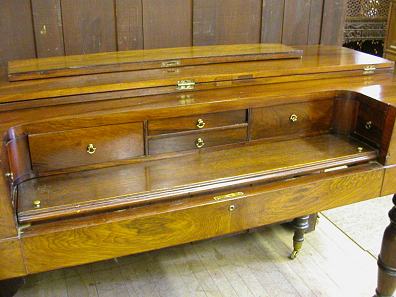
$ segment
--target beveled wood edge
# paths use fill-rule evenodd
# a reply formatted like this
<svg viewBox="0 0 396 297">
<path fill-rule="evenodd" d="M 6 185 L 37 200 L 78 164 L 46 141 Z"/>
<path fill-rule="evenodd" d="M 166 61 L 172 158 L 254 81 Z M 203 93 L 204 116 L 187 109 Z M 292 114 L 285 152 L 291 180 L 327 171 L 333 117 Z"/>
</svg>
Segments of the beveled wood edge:
<svg viewBox="0 0 396 297">
<path fill-rule="evenodd" d="M 293 177 L 297 175 L 300 176 L 330 168 L 346 165 L 354 165 L 374 161 L 377 157 L 376 151 L 369 151 L 350 156 L 335 158 L 331 161 L 319 161 L 309 165 L 301 166 L 292 166 L 285 170 L 284 168 L 249 174 L 226 178 L 221 178 L 216 180 L 186 185 L 175 187 L 171 189 L 152 191 L 148 193 L 140 193 L 133 195 L 126 195 L 108 198 L 107 199 L 93 202 L 91 201 L 80 203 L 76 206 L 71 205 L 47 208 L 45 209 L 25 211 L 18 213 L 18 221 L 21 223 L 30 223 L 58 218 L 85 214 L 95 212 L 101 212 L 106 210 L 119 209 L 124 207 L 135 206 L 151 203 L 157 203 L 166 200 L 179 198 L 188 195 L 203 193 L 210 190 L 219 190 L 230 186 L 234 187 L 249 184 L 261 182 L 270 182 Z"/>
</svg>

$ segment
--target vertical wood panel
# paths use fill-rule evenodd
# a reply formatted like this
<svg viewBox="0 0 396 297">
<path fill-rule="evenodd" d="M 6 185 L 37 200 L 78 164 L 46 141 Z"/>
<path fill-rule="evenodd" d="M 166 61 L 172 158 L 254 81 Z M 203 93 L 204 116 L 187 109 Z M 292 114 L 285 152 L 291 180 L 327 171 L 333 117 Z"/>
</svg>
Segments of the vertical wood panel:
<svg viewBox="0 0 396 297">
<path fill-rule="evenodd" d="M 266 43 L 281 43 L 282 39 L 283 21 L 284 8 L 285 0 L 263 0 L 262 19 L 262 23 L 261 42 Z"/>
<path fill-rule="evenodd" d="M 291 45 L 302 44 L 307 44 L 308 40 L 310 7 L 311 0 L 285 0 L 285 8 L 284 15 L 283 30 L 282 43 Z"/>
<path fill-rule="evenodd" d="M 192 46 L 192 0 L 143 0 L 143 24 L 144 48 L 163 48 L 167 47 Z"/>
<path fill-rule="evenodd" d="M 35 52 L 34 37 L 32 24 L 30 0 L 0 0 L 0 65 L 5 63 L 11 59 L 18 59 L 35 57 Z"/>
<path fill-rule="evenodd" d="M 142 8 L 142 4 L 141 0 L 116 0 L 116 8 L 117 30 L 117 38 L 118 50 L 122 50 L 143 49 L 143 29 Z"/>
<path fill-rule="evenodd" d="M 262 0 L 194 0 L 194 16 L 193 27 L 194 45 L 221 44 L 244 43 L 255 43 L 260 42 Z"/>
<path fill-rule="evenodd" d="M 341 45 L 343 41 L 343 32 L 345 22 L 346 0 L 324 0 L 323 18 L 322 23 L 321 43 L 324 44 L 337 45 Z"/>
<path fill-rule="evenodd" d="M 64 55 L 63 34 L 60 0 L 32 0 L 32 7 L 34 26 L 36 44 L 37 54 L 38 57 L 60 56 Z"/>
<path fill-rule="evenodd" d="M 94 53 L 97 52 L 114 51 L 117 49 L 116 44 L 115 19 L 114 3 L 113 0 L 62 0 L 62 13 L 64 33 L 64 37 L 65 51 L 67 55 L 76 54 Z"/>
<path fill-rule="evenodd" d="M 318 44 L 320 43 L 321 31 L 321 27 L 323 8 L 323 0 L 311 0 L 310 15 L 309 22 L 308 43 L 309 44 Z"/>
</svg>

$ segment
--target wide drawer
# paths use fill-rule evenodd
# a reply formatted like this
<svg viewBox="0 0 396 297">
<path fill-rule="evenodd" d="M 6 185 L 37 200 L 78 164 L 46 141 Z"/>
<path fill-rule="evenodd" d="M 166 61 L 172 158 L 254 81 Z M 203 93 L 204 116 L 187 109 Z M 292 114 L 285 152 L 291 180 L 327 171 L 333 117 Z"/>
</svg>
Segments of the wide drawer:
<svg viewBox="0 0 396 297">
<path fill-rule="evenodd" d="M 198 130 L 202 129 L 226 126 L 230 125 L 239 124 L 247 122 L 247 114 L 246 110 L 239 110 L 235 111 L 230 111 L 217 113 L 205 114 L 191 116 L 172 118 L 158 120 L 148 121 L 148 131 L 149 135 L 155 135 L 171 133 L 194 130 Z"/>
<path fill-rule="evenodd" d="M 220 145 L 242 142 L 247 140 L 247 125 L 242 125 L 242 127 L 236 127 L 224 129 L 217 129 L 204 131 L 204 130 L 186 134 L 180 135 L 175 134 L 171 136 L 150 138 L 149 143 L 149 154 L 156 154 L 180 151 L 198 149 Z"/>
<path fill-rule="evenodd" d="M 77 129 L 63 131 L 29 135 L 29 144 L 32 164 L 33 168 L 39 171 L 52 170 L 86 165 L 130 158 L 144 155 L 143 123 L 129 123 L 127 124 L 102 126 L 89 128 Z"/>
<path fill-rule="evenodd" d="M 252 110 L 252 124 L 251 131 L 252 139 L 269 138 L 290 135 L 297 137 L 309 135 L 321 132 L 325 132 L 329 130 L 333 114 L 333 99 L 328 100 L 320 100 L 312 102 L 308 102 L 271 106 L 273 107 L 256 108 Z"/>
</svg>

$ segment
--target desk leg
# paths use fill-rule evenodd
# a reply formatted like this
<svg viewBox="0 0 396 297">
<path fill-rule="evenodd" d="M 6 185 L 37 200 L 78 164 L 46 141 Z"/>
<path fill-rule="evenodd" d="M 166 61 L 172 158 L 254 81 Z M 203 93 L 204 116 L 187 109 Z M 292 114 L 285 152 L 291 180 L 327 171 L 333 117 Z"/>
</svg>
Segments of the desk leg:
<svg viewBox="0 0 396 297">
<path fill-rule="evenodd" d="M 12 279 L 4 280 L 0 281 L 0 297 L 11 297 L 15 295 L 20 287 L 24 284 L 24 279 L 22 278 L 16 278 Z"/>
<path fill-rule="evenodd" d="M 378 276 L 377 297 L 392 297 L 396 289 L 396 195 L 393 196 L 393 202 L 395 205 L 391 211 L 389 212 L 389 216 L 391 221 L 390 225 L 386 228 L 383 239 L 381 251 L 378 260 Z"/>
<path fill-rule="evenodd" d="M 295 230 L 293 238 L 293 251 L 290 256 L 290 259 L 295 259 L 297 256 L 302 247 L 304 239 L 304 235 L 306 231 L 309 227 L 309 216 L 303 216 L 305 217 L 296 218 L 293 222 L 293 226 Z"/>
</svg>

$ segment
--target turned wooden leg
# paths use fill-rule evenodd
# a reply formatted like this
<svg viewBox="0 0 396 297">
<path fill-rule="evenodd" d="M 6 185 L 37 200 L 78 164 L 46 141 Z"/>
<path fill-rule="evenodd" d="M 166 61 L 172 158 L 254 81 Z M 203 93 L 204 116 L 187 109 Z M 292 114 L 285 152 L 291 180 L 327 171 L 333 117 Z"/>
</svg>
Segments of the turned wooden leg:
<svg viewBox="0 0 396 297">
<path fill-rule="evenodd" d="M 390 225 L 386 229 L 384 235 L 380 254 L 378 258 L 378 284 L 376 294 L 377 297 L 392 297 L 396 289 L 396 195 L 394 195 L 393 200 L 395 207 L 389 212 L 389 216 L 391 221 Z"/>
<path fill-rule="evenodd" d="M 304 239 L 304 235 L 306 231 L 309 227 L 309 216 L 302 216 L 304 217 L 296 218 L 293 222 L 293 226 L 295 230 L 293 238 L 293 251 L 290 256 L 290 259 L 295 259 L 297 256 L 302 247 L 302 246 Z"/>
<path fill-rule="evenodd" d="M 16 278 L 12 279 L 4 280 L 0 281 L 0 297 L 11 297 L 15 295 L 18 290 L 24 283 L 24 279 L 22 278 Z"/>
</svg>

